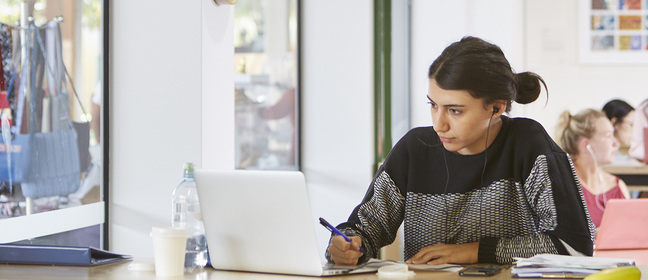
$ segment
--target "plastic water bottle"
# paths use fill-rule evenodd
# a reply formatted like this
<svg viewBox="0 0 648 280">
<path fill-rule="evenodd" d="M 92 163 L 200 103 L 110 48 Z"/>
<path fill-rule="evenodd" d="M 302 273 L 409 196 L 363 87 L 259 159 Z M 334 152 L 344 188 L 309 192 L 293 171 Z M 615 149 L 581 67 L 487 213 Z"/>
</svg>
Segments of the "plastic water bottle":
<svg viewBox="0 0 648 280">
<path fill-rule="evenodd" d="M 185 163 L 183 181 L 173 190 L 172 205 L 172 227 L 177 228 L 186 229 L 188 235 L 185 254 L 185 269 L 191 270 L 204 268 L 208 261 L 208 251 L 205 234 L 195 181 L 194 180 L 194 163 Z"/>
</svg>

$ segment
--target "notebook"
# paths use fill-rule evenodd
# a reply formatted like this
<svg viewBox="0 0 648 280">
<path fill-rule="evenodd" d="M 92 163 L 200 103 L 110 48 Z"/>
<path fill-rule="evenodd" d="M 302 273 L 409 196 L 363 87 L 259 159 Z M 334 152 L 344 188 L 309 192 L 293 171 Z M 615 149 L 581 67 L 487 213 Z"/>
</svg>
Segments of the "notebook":
<svg viewBox="0 0 648 280">
<path fill-rule="evenodd" d="M 322 262 L 315 230 L 316 222 L 312 216 L 304 177 L 302 173 L 297 171 L 219 170 L 197 169 L 194 174 L 196 182 L 209 251 L 211 266 L 216 269 L 253 272 L 317 276 L 324 276 L 377 271 L 377 268 L 330 267 Z"/>
<path fill-rule="evenodd" d="M 123 261 L 132 259 L 131 256 L 112 253 L 107 251 L 91 247 L 66 246 L 52 245 L 18 244 L 0 244 L 0 264 L 18 264 L 41 265 L 80 266 L 92 266 Z"/>
<path fill-rule="evenodd" d="M 648 249 L 648 238 L 646 238 L 648 227 L 648 199 L 614 199 L 608 201 L 596 236 L 595 247 L 598 250 L 625 249 Z"/>
<path fill-rule="evenodd" d="M 596 234 L 594 255 L 597 257 L 622 257 L 635 259 L 636 265 L 644 265 L 648 264 L 648 238 L 646 238 L 648 227 L 648 199 L 614 199 L 608 201 L 599 227 Z"/>
</svg>

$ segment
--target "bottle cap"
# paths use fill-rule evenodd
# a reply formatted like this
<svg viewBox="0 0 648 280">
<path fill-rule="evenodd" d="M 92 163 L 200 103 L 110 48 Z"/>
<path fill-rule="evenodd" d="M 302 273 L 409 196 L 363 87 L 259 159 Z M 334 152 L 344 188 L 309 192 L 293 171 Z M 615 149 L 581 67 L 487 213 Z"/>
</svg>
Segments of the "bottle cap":
<svg viewBox="0 0 648 280">
<path fill-rule="evenodd" d="M 193 172 L 194 170 L 194 163 L 190 162 L 188 162 L 183 165 L 183 170 Z"/>
<path fill-rule="evenodd" d="M 192 162 L 188 162 L 183 165 L 183 176 L 193 178 L 194 170 L 194 165 Z"/>
</svg>

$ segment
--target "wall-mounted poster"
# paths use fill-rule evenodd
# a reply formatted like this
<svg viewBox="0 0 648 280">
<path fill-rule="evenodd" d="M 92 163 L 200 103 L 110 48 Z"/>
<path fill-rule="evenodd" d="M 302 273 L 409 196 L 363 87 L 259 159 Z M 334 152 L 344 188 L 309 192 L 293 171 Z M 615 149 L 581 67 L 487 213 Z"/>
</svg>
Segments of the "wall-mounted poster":
<svg viewBox="0 0 648 280">
<path fill-rule="evenodd" d="M 580 62 L 585 63 L 630 64 L 648 64 L 648 0 L 581 0 L 579 26 L 580 32 Z"/>
</svg>

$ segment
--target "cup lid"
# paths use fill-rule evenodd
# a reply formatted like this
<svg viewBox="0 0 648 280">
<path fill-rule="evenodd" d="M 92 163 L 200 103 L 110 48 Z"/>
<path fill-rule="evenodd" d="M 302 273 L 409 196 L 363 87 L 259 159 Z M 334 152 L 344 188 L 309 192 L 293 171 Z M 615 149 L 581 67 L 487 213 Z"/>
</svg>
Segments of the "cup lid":
<svg viewBox="0 0 648 280">
<path fill-rule="evenodd" d="M 152 227 L 152 230 L 150 234 L 152 238 L 154 236 L 167 237 L 186 237 L 188 232 L 184 229 L 175 228 L 171 227 Z"/>
</svg>

